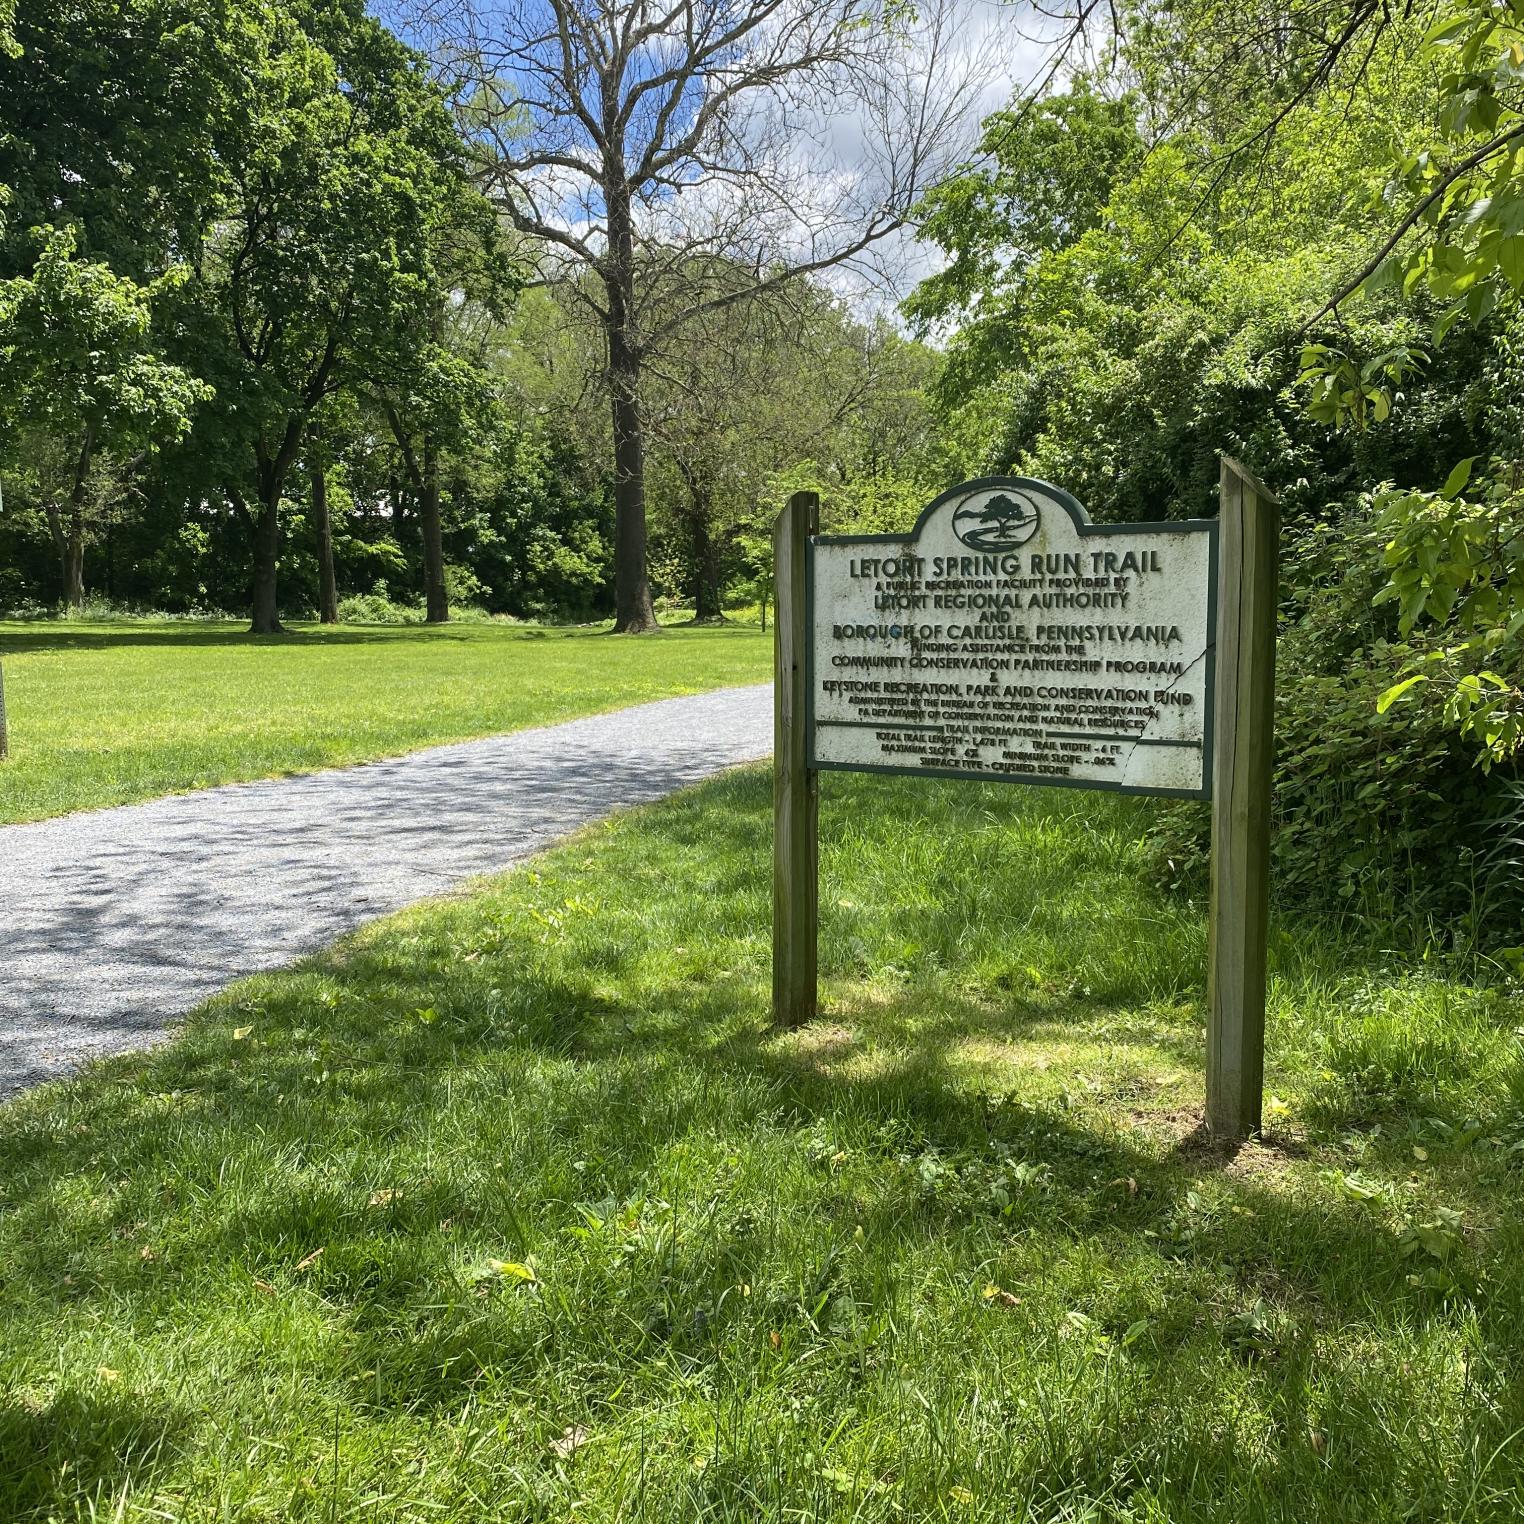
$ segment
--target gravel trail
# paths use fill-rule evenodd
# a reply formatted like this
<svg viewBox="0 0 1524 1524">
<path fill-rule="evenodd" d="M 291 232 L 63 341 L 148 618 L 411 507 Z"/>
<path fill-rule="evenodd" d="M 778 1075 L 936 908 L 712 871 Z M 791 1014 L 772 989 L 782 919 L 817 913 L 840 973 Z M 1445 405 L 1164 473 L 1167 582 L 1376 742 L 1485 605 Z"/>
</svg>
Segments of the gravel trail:
<svg viewBox="0 0 1524 1524">
<path fill-rule="evenodd" d="M 617 807 L 652 801 L 737 763 L 766 757 L 771 751 L 771 687 L 764 685 L 677 698 L 500 737 L 443 746 L 380 762 L 286 779 L 227 786 L 140 804 L 0 828 L 0 1097 L 57 1076 L 96 1055 L 144 1047 L 161 1038 L 175 1018 L 241 975 L 290 963 L 369 920 L 479 874 L 503 869 Z"/>
</svg>

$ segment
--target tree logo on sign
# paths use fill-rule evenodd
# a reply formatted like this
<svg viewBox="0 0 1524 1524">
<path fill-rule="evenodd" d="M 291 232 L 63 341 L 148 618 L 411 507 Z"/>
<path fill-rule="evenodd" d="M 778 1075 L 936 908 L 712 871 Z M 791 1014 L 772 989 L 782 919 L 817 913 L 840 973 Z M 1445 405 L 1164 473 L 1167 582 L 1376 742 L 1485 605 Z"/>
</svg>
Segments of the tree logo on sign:
<svg viewBox="0 0 1524 1524">
<path fill-rule="evenodd" d="M 1015 550 L 1029 541 L 1039 528 L 1039 512 L 1036 502 L 1025 494 L 1012 491 L 998 491 L 981 502 L 967 502 L 956 510 L 953 517 L 954 532 L 962 543 L 976 550 L 999 552 Z"/>
</svg>

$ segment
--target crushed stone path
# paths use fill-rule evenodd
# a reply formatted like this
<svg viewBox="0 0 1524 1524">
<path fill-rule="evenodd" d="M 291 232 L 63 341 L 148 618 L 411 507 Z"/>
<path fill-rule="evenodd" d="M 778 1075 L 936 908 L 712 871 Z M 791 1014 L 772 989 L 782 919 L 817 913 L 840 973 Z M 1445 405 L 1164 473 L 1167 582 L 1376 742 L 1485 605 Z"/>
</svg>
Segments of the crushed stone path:
<svg viewBox="0 0 1524 1524">
<path fill-rule="evenodd" d="M 480 874 L 502 870 L 615 808 L 649 802 L 736 764 L 769 756 L 772 742 L 771 686 L 761 685 L 664 700 L 552 726 L 430 749 L 371 764 L 211 790 L 0 829 L 0 1097 L 56 1077 L 94 1056 L 149 1046 L 182 1014 L 239 976 L 287 964 L 330 943 L 359 924 Z"/>
</svg>

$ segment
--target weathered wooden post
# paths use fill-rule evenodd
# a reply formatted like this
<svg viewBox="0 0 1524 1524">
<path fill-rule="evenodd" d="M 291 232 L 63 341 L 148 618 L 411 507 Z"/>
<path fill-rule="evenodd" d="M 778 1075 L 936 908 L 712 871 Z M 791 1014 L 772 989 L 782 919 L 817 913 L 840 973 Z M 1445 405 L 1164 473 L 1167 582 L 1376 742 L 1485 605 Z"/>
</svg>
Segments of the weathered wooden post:
<svg viewBox="0 0 1524 1524">
<path fill-rule="evenodd" d="M 811 767 L 808 751 L 809 695 L 807 683 L 809 641 L 808 573 L 809 537 L 818 530 L 819 498 L 812 492 L 794 494 L 777 520 L 774 532 L 775 591 L 774 596 L 775 673 L 773 954 L 773 1019 L 778 1025 L 796 1026 L 815 1016 L 817 993 L 818 823 L 818 776 Z"/>
<path fill-rule="evenodd" d="M 1266 990 L 1279 526 L 1277 504 L 1264 486 L 1234 459 L 1222 456 L 1212 797 L 1207 1060 L 1207 1125 L 1213 1136 L 1233 1142 L 1256 1134 L 1261 1127 Z"/>
<path fill-rule="evenodd" d="M 8 726 L 6 710 L 3 668 L 3 664 L 0 664 L 0 760 L 7 759 L 9 750 Z"/>
</svg>

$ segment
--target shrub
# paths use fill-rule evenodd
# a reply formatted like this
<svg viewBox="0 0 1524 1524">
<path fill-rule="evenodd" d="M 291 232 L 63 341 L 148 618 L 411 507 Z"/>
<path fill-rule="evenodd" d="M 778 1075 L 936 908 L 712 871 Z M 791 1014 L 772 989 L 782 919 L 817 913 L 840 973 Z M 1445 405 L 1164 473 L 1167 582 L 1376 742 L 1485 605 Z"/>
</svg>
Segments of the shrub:
<svg viewBox="0 0 1524 1524">
<path fill-rule="evenodd" d="M 398 625 L 422 624 L 426 618 L 423 606 L 399 603 L 390 599 L 384 590 L 384 584 L 379 584 L 371 593 L 351 595 L 340 600 L 337 613 L 341 623 Z"/>
<path fill-rule="evenodd" d="M 1417 694 L 1405 705 L 1379 714 L 1377 701 L 1424 648 L 1397 638 L 1392 611 L 1373 602 L 1386 580 L 1368 503 L 1288 533 L 1277 675 L 1273 882 L 1280 903 L 1297 911 L 1362 921 L 1378 936 L 1469 953 L 1496 953 L 1517 942 L 1524 891 L 1516 854 L 1501 850 L 1510 841 L 1524 841 L 1524 805 L 1511 769 L 1480 770 L 1475 751 L 1446 719 L 1443 693 Z M 1207 876 L 1209 811 L 1188 803 L 1161 808 L 1150 832 L 1155 870 L 1161 883 L 1202 892 Z"/>
<path fill-rule="evenodd" d="M 219 609 L 196 606 L 176 611 L 170 611 L 126 600 L 112 600 L 103 595 L 91 594 L 76 608 L 70 609 L 61 603 L 23 599 L 10 603 L 0 603 L 0 618 L 23 620 L 75 620 L 98 623 L 149 621 L 156 622 L 230 620 L 248 616 Z"/>
</svg>

